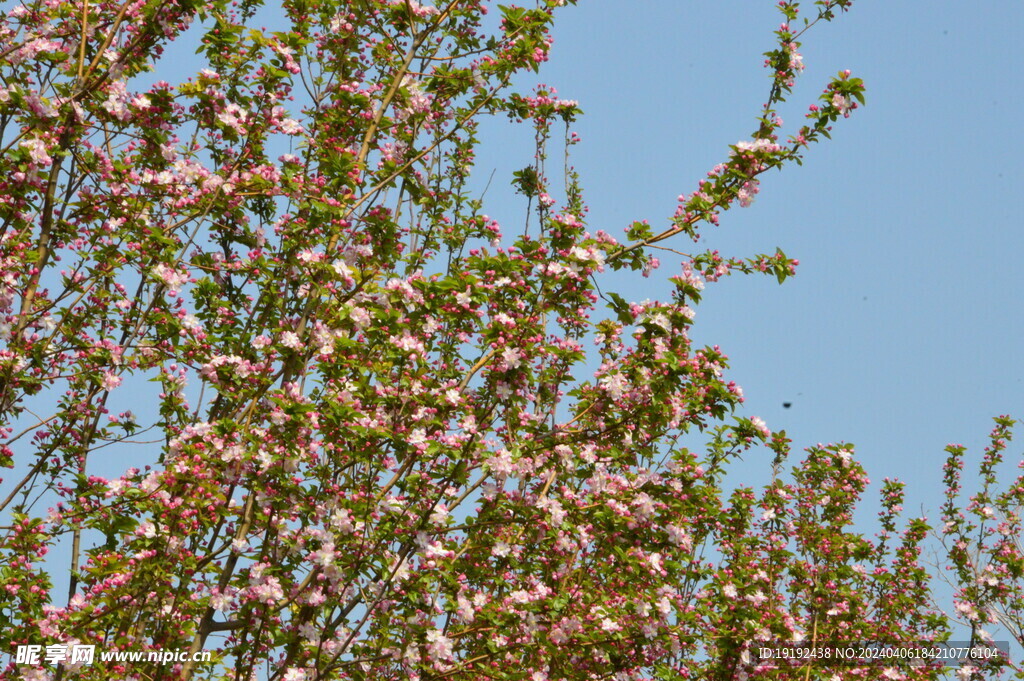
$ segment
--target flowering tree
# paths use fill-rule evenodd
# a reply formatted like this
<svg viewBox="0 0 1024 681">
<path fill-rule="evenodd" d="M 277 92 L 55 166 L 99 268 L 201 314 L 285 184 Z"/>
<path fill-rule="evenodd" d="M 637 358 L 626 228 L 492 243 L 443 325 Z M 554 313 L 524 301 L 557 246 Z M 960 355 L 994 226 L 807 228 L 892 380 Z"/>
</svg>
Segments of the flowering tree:
<svg viewBox="0 0 1024 681">
<path fill-rule="evenodd" d="M 620 238 L 586 229 L 583 193 L 570 166 L 556 183 L 547 175 L 547 148 L 580 111 L 548 88 L 517 94 L 510 83 L 547 60 L 553 16 L 565 0 L 541 0 L 534 8 L 490 7 L 482 0 L 451 0 L 433 7 L 411 0 L 241 2 L 83 1 L 19 4 L 2 18 L 0 291 L 2 464 L 13 469 L 0 497 L 8 521 L 0 534 L 0 603 L 5 641 L 22 645 L 94 644 L 106 651 L 183 650 L 173 664 L 74 659 L 12 660 L 5 673 L 23 678 L 471 679 L 831 677 L 834 668 L 769 669 L 753 649 L 771 640 L 916 640 L 941 634 L 916 557 L 924 522 L 897 534 L 900 487 L 885 486 L 882 539 L 871 542 L 848 528 L 867 478 L 847 446 L 818 447 L 786 474 L 787 439 L 758 420 L 728 416 L 743 400 L 718 347 L 695 348 L 688 334 L 704 284 L 734 273 L 768 273 L 783 281 L 798 264 L 782 252 L 739 258 L 712 252 L 684 254 L 667 301 L 635 303 L 599 286 L 608 269 L 651 274 L 659 241 L 693 239 L 731 206 L 751 203 L 761 174 L 795 161 L 862 102 L 862 82 L 842 71 L 788 137 L 776 112 L 803 66 L 798 49 L 803 31 L 848 9 L 850 0 L 818 0 L 805 20 L 796 1 L 778 3 L 785 20 L 766 59 L 772 87 L 752 138 L 732 146 L 659 231 L 639 220 Z M 534 227 L 512 235 L 485 214 L 471 177 L 479 121 L 500 115 L 536 130 L 536 154 L 514 178 Z M 742 452 L 763 444 L 775 455 L 775 476 L 763 490 L 724 491 L 723 473 Z M 172 77 L 162 51 L 187 36 L 200 38 L 205 68 L 177 86 L 146 74 Z M 930 676 L 932 668 L 895 665 L 887 678 Z M 690 451 L 681 438 L 706 432 L 706 451 Z M 277 31 L 256 28 L 269 12 Z"/>
<path fill-rule="evenodd" d="M 996 426 L 990 434 L 990 442 L 978 467 L 978 475 L 981 485 L 965 504 L 961 501 L 965 448 L 956 444 L 947 447 L 948 456 L 945 468 L 946 502 L 943 508 L 944 526 L 941 535 L 946 552 L 945 568 L 952 573 L 951 582 L 956 586 L 955 617 L 970 628 L 972 646 L 992 643 L 994 627 L 1006 632 L 1020 645 L 1024 645 L 1024 547 L 1021 542 L 1022 526 L 1021 512 L 1024 507 L 1024 476 L 1018 476 L 1002 490 L 999 484 L 1000 466 L 1015 423 L 1008 415 L 995 418 Z M 1024 678 L 1024 668 L 1010 658 L 995 661 L 1012 668 L 1016 678 Z M 978 675 L 987 666 L 977 661 L 964 669 Z"/>
</svg>

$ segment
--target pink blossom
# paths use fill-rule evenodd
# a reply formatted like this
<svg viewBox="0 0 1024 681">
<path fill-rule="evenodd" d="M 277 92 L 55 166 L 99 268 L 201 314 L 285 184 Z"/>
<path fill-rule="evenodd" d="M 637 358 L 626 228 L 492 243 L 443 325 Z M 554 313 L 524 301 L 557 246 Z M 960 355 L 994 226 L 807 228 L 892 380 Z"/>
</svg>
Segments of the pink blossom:
<svg viewBox="0 0 1024 681">
<path fill-rule="evenodd" d="M 285 347 L 290 349 L 297 350 L 301 348 L 303 344 L 299 337 L 295 332 L 289 331 L 285 331 L 281 333 L 279 342 Z"/>
<path fill-rule="evenodd" d="M 424 348 L 423 342 L 420 339 L 413 336 L 406 331 L 399 337 L 392 337 L 388 340 L 393 346 L 407 352 L 422 352 Z"/>
<path fill-rule="evenodd" d="M 182 285 L 188 282 L 190 278 L 187 272 L 180 272 L 170 267 L 163 263 L 160 263 L 152 269 L 152 274 L 166 284 L 172 293 L 177 293 L 180 289 Z"/>
<path fill-rule="evenodd" d="M 371 317 L 368 311 L 361 307 L 351 307 L 349 310 L 349 317 L 358 328 L 366 328 L 371 322 Z"/>
<path fill-rule="evenodd" d="M 956 676 L 963 681 L 969 681 L 974 678 L 978 668 L 968 663 L 969 664 L 963 664 L 956 672 Z"/>
<path fill-rule="evenodd" d="M 616 400 L 621 398 L 628 386 L 626 379 L 620 372 L 602 377 L 599 384 L 607 391 L 610 398 Z"/>
<path fill-rule="evenodd" d="M 436 664 L 440 662 L 449 661 L 453 659 L 453 642 L 439 630 L 433 629 L 428 631 L 426 636 L 428 657 Z"/>
<path fill-rule="evenodd" d="M 737 198 L 741 207 L 749 207 L 753 202 L 756 195 L 759 191 L 759 181 L 755 179 L 752 179 L 745 182 L 741 188 L 737 193 Z"/>
<path fill-rule="evenodd" d="M 755 429 L 759 431 L 766 438 L 771 436 L 771 432 L 764 420 L 756 416 L 751 418 L 751 423 Z"/>
<path fill-rule="evenodd" d="M 216 116 L 219 121 L 239 134 L 245 134 L 246 129 L 244 125 L 249 117 L 247 113 L 241 107 L 234 103 L 228 103 L 224 109 Z"/>
<path fill-rule="evenodd" d="M 758 138 L 751 141 L 741 141 L 736 143 L 735 148 L 740 152 L 777 152 L 781 150 L 781 146 L 777 143 L 769 139 L 762 138 Z"/>
<path fill-rule="evenodd" d="M 211 607 L 219 612 L 225 612 L 231 608 L 234 601 L 234 598 L 228 593 L 223 593 L 215 588 L 210 598 L 210 607 Z"/>
<path fill-rule="evenodd" d="M 107 88 L 108 96 L 102 106 L 113 116 L 117 119 L 122 121 L 127 120 L 129 115 L 127 91 L 124 81 L 116 81 L 109 84 Z"/>
<path fill-rule="evenodd" d="M 979 613 L 975 606 L 967 602 L 961 601 L 957 601 L 955 604 L 955 610 L 970 621 L 974 622 L 979 621 L 980 618 Z"/>
<path fill-rule="evenodd" d="M 20 146 L 28 150 L 32 162 L 41 166 L 47 166 L 52 163 L 52 159 L 47 150 L 47 146 L 44 140 L 36 137 L 32 137 L 21 141 Z"/>
<path fill-rule="evenodd" d="M 12 64 L 18 64 L 24 61 L 33 60 L 39 53 L 50 51 L 57 51 L 62 45 L 54 40 L 43 38 L 36 38 L 27 42 L 20 47 L 4 57 Z"/>
<path fill-rule="evenodd" d="M 508 369 L 517 369 L 522 363 L 519 352 L 513 348 L 505 348 L 501 355 L 504 366 Z"/>
<path fill-rule="evenodd" d="M 796 51 L 796 46 L 791 44 L 789 52 L 789 68 L 794 71 L 799 72 L 804 71 L 805 67 L 802 55 Z"/>
<path fill-rule="evenodd" d="M 832 97 L 831 102 L 832 106 L 836 108 L 843 116 L 848 115 L 848 111 L 851 105 L 849 99 L 841 94 L 837 93 Z"/>
<path fill-rule="evenodd" d="M 423 5 L 416 0 L 391 0 L 391 4 L 403 7 L 408 6 L 414 15 L 418 17 L 424 17 L 438 14 L 439 10 L 435 7 L 428 5 Z"/>
</svg>

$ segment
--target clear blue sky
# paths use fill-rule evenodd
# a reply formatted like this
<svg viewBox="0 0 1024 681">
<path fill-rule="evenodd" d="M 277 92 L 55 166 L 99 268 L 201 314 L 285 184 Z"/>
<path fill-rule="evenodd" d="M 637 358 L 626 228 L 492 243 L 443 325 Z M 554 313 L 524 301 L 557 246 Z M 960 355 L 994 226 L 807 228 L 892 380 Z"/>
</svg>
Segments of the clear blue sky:
<svg viewBox="0 0 1024 681">
<path fill-rule="evenodd" d="M 1024 417 L 1024 320 L 1021 313 L 1024 196 L 1018 143 L 1024 74 L 1021 67 L 1024 4 L 991 0 L 966 8 L 962 2 L 856 1 L 849 13 L 809 31 L 802 47 L 806 69 L 782 113 L 791 131 L 836 70 L 850 69 L 867 82 L 867 105 L 835 126 L 834 138 L 810 150 L 804 165 L 766 176 L 753 206 L 729 211 L 699 246 L 735 256 L 774 251 L 776 245 L 802 262 L 796 277 L 779 286 L 773 278 L 737 277 L 709 286 L 692 334 L 701 343 L 721 345 L 731 359 L 731 375 L 746 391 L 748 415 L 760 415 L 773 429 L 786 429 L 797 451 L 819 442 L 851 441 L 874 481 L 895 476 L 909 483 L 907 512 L 940 506 L 942 450 L 951 441 L 981 449 L 997 413 Z M 658 227 L 674 209 L 674 200 L 728 154 L 727 146 L 750 136 L 770 81 L 761 64 L 781 17 L 772 1 L 722 0 L 716 2 L 585 0 L 561 14 L 553 57 L 540 76 L 566 98 L 578 99 L 586 114 L 575 127 L 584 140 L 573 152 L 591 210 L 588 224 L 620 236 L 628 222 L 645 217 Z M 503 149 L 481 158 L 497 169 L 495 184 L 506 188 L 511 172 L 530 161 L 508 153 L 527 138 L 498 133 Z M 666 266 L 648 280 L 633 280 L 625 292 L 636 299 L 669 297 L 664 280 L 678 271 Z M 505 222 L 521 220 L 521 205 L 496 216 Z M 863 511 L 878 510 L 873 496 Z"/>
</svg>

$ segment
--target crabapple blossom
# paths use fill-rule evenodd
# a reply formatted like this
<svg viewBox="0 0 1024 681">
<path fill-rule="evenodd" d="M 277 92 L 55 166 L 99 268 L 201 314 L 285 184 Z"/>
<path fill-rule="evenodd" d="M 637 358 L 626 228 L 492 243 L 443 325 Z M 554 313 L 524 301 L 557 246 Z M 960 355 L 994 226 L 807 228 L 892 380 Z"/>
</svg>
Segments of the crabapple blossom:
<svg viewBox="0 0 1024 681">
<path fill-rule="evenodd" d="M 916 550 L 927 529 L 913 520 L 894 547 L 901 488 L 887 481 L 882 502 L 885 539 L 869 540 L 849 527 L 868 480 L 848 445 L 814 447 L 787 469 L 788 440 L 761 420 L 733 416 L 744 400 L 722 348 L 692 341 L 696 307 L 715 281 L 734 273 L 789 278 L 799 263 L 781 251 L 744 257 L 686 251 L 733 206 L 751 204 L 763 173 L 798 162 L 862 101 L 863 84 L 846 71 L 833 78 L 803 124 L 788 131 L 776 110 L 802 70 L 795 1 L 777 5 L 785 20 L 767 57 L 769 89 L 754 132 L 722 150 L 722 161 L 667 206 L 663 225 L 639 219 L 614 234 L 593 226 L 578 175 L 569 163 L 552 179 L 547 155 L 570 156 L 581 105 L 545 84 L 523 85 L 553 50 L 552 26 L 572 0 L 538 0 L 523 8 L 484 0 L 320 2 L 29 2 L 0 15 L 3 232 L 0 239 L 0 465 L 15 470 L 0 483 L 0 627 L 12 645 L 65 645 L 76 640 L 114 652 L 172 650 L 211 653 L 211 661 L 6 665 L 4 678 L 305 680 L 320 679 L 567 679 L 755 678 L 752 640 L 927 639 L 943 634 L 931 613 Z M 500 221 L 484 211 L 475 165 L 482 121 L 490 115 L 530 129 L 534 141 L 513 177 L 527 220 Z M 993 593 L 1013 582 L 995 561 L 960 599 L 987 621 Z M 726 488 L 724 475 L 741 456 L 773 463 L 774 479 L 761 488 Z M 625 279 L 644 281 L 653 299 L 631 303 L 615 291 Z M 831 20 L 850 2 L 816 2 L 806 26 Z M 173 55 L 183 45 L 204 63 L 188 78 Z M 932 671 L 898 668 L 910 679 Z"/>
</svg>

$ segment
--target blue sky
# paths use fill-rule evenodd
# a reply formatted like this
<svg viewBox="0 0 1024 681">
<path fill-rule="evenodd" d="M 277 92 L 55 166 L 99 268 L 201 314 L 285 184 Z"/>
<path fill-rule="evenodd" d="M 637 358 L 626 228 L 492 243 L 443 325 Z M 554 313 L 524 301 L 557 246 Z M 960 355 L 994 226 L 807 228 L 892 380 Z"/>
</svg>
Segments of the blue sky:
<svg viewBox="0 0 1024 681">
<path fill-rule="evenodd" d="M 1023 279 L 1016 261 L 1024 254 L 1022 173 L 1016 157 L 1022 73 L 1019 36 L 1024 34 L 1024 4 L 986 1 L 965 12 L 962 2 L 855 2 L 850 12 L 805 34 L 802 51 L 807 68 L 781 112 L 790 131 L 801 125 L 803 114 L 837 70 L 850 69 L 867 84 L 867 105 L 835 126 L 834 138 L 811 149 L 804 165 L 766 176 L 754 205 L 724 213 L 720 227 L 706 230 L 700 249 L 716 248 L 726 255 L 750 255 L 780 248 L 802 262 L 796 277 L 779 286 L 773 278 L 737 277 L 709 286 L 692 334 L 701 344 L 719 344 L 731 358 L 731 377 L 745 388 L 747 415 L 760 415 L 773 429 L 786 429 L 797 451 L 819 442 L 851 441 L 874 481 L 896 476 L 908 483 L 907 513 L 939 509 L 944 445 L 959 441 L 979 452 L 997 414 L 1024 416 L 1024 357 L 1019 349 L 1024 330 L 1018 299 Z M 714 2 L 586 0 L 562 13 L 555 31 L 555 51 L 539 79 L 556 87 L 561 97 L 579 100 L 586 114 L 574 128 L 584 139 L 572 152 L 590 205 L 589 226 L 618 235 L 631 220 L 646 218 L 657 228 L 673 212 L 675 196 L 692 191 L 698 178 L 728 155 L 728 145 L 749 137 L 770 82 L 761 64 L 781 17 L 772 1 L 726 0 Z M 494 132 L 497 148 L 481 154 L 481 172 L 496 169 L 495 187 L 530 160 L 518 145 L 529 140 L 524 132 Z M 669 297 L 663 281 L 679 271 L 667 264 L 649 279 L 630 278 L 622 292 L 635 299 Z M 488 205 L 504 223 L 518 224 L 523 206 L 498 200 Z M 668 244 L 687 250 L 692 243 Z"/>
</svg>

